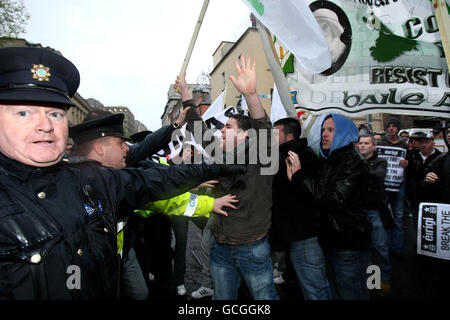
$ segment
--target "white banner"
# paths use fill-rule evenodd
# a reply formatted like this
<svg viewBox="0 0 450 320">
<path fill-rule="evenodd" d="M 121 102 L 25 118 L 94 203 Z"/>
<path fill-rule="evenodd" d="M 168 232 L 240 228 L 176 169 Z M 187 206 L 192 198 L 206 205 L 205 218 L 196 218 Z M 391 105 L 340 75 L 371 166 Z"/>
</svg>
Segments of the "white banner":
<svg viewBox="0 0 450 320">
<path fill-rule="evenodd" d="M 419 207 L 418 218 L 417 250 L 418 254 L 424 255 L 440 259 L 450 260 L 450 204 L 432 203 L 421 203 Z"/>
<path fill-rule="evenodd" d="M 378 157 L 382 158 L 387 160 L 388 164 L 385 181 L 386 190 L 389 191 L 398 192 L 403 179 L 404 172 L 404 168 L 399 165 L 400 160 L 404 160 L 406 156 L 406 152 L 404 148 L 385 146 L 377 146 Z"/>
<path fill-rule="evenodd" d="M 311 12 L 305 0 L 242 0 L 252 12 L 272 33 L 276 35 L 295 56 L 298 60 L 302 67 L 312 73 L 319 73 L 329 68 L 331 64 L 329 48 L 322 32 L 317 22 Z"/>
<path fill-rule="evenodd" d="M 285 109 L 280 98 L 276 84 L 274 84 L 274 87 L 272 97 L 271 111 L 270 118 L 272 123 L 273 123 L 280 119 L 288 117 Z"/>
<path fill-rule="evenodd" d="M 331 68 L 319 74 L 313 74 L 305 70 L 283 43 L 280 37 L 273 36 L 275 51 L 283 69 L 296 110 L 306 110 L 315 114 L 335 112 L 352 116 L 369 114 L 378 112 L 428 116 L 450 117 L 450 78 L 442 47 L 439 30 L 431 3 L 427 0 L 393 0 L 387 1 L 365 0 L 326 0 L 316 1 L 308 0 L 311 9 L 328 42 L 332 59 Z M 266 55 L 273 54 L 266 50 Z"/>
</svg>

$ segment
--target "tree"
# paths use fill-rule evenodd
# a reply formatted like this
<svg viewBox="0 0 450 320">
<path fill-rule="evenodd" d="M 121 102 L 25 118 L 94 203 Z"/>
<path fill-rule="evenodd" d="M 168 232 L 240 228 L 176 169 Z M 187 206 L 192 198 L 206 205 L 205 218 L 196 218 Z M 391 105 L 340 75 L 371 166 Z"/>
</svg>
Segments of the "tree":
<svg viewBox="0 0 450 320">
<path fill-rule="evenodd" d="M 25 32 L 25 28 L 27 21 L 30 17 L 23 3 L 23 0 L 0 0 L 0 36 L 13 37 L 18 37 L 19 34 Z"/>
</svg>

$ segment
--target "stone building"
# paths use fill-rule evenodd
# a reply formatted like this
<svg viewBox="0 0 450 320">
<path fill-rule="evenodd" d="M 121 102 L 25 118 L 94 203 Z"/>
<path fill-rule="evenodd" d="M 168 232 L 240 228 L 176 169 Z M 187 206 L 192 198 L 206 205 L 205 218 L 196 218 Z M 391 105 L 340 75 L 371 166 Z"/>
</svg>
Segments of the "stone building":
<svg viewBox="0 0 450 320">
<path fill-rule="evenodd" d="M 168 125 L 174 122 L 177 118 L 179 114 L 182 104 L 181 97 L 179 93 L 174 89 L 173 85 L 170 85 L 168 93 L 168 101 L 166 104 L 164 112 L 161 118 L 162 125 Z M 187 84 L 188 88 L 192 95 L 194 102 L 198 105 L 200 110 L 200 114 L 203 114 L 211 104 L 211 86 L 208 84 Z"/>
<path fill-rule="evenodd" d="M 105 109 L 104 110 L 114 113 L 122 113 L 125 115 L 123 124 L 124 132 L 126 136 L 130 136 L 138 132 L 138 130 L 136 122 L 133 114 L 129 108 L 122 106 L 107 106 L 103 108 Z"/>
</svg>

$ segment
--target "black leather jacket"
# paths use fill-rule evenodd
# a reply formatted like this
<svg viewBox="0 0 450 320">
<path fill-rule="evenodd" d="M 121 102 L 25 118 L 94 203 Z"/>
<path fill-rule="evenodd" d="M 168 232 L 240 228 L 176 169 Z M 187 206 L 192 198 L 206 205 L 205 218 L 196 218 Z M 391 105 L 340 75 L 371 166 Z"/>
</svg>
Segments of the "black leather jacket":
<svg viewBox="0 0 450 320">
<path fill-rule="evenodd" d="M 438 175 L 439 179 L 433 184 L 429 184 L 422 180 L 420 184 L 420 191 L 422 195 L 423 201 L 427 201 L 441 203 L 445 203 L 450 204 L 450 156 L 449 152 L 441 154 L 433 160 L 425 170 L 425 175 L 430 172 L 433 172 Z"/>
<path fill-rule="evenodd" d="M 146 170 L 140 169 L 130 169 L 116 170 L 104 167 L 95 162 L 87 162 L 76 165 L 72 165 L 62 162 L 51 167 L 39 168 L 23 165 L 0 154 L 0 299 L 101 299 L 116 298 L 118 267 L 116 233 L 116 217 L 118 205 L 138 206 L 142 203 L 172 197 L 185 192 L 202 182 L 219 176 L 224 170 L 218 165 L 162 166 Z"/>
<path fill-rule="evenodd" d="M 318 212 L 318 230 L 319 242 L 325 250 L 360 250 L 370 248 L 370 237 L 371 225 L 367 218 L 367 212 L 364 208 L 364 202 L 367 196 L 369 179 L 369 169 L 367 163 L 354 149 L 353 144 L 335 150 L 327 160 L 322 158 L 318 181 L 310 180 L 305 180 L 305 185 L 315 196 Z M 302 169 L 294 174 L 301 174 Z"/>
</svg>

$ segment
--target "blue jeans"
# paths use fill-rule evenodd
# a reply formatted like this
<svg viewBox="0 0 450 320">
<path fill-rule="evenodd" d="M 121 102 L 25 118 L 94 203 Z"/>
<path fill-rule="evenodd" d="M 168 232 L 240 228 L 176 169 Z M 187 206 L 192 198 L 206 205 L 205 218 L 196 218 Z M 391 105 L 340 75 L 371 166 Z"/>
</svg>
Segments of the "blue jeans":
<svg viewBox="0 0 450 320">
<path fill-rule="evenodd" d="M 372 226 L 371 236 L 372 240 L 372 249 L 371 254 L 372 258 L 371 260 L 372 264 L 379 266 L 381 271 L 381 280 L 387 281 L 390 280 L 391 269 L 391 265 L 389 255 L 389 239 L 387 231 L 384 227 L 378 210 L 368 210 L 368 220 L 371 222 Z"/>
<path fill-rule="evenodd" d="M 399 192 L 386 191 L 387 200 L 391 207 L 393 215 L 394 224 L 394 228 L 390 230 L 390 246 L 394 252 L 402 252 L 403 248 L 403 220 L 404 212 L 405 190 L 405 185 L 403 182 L 400 187 Z"/>
<path fill-rule="evenodd" d="M 317 237 L 311 238 L 299 241 L 291 242 L 290 247 L 290 257 L 300 283 L 304 299 L 307 300 L 328 300 L 332 298 L 331 291 L 326 274 L 325 259 Z"/>
<path fill-rule="evenodd" d="M 350 300 L 369 300 L 369 293 L 367 285 L 368 274 L 366 272 L 370 262 L 370 251 L 344 250 L 335 250 L 333 251 L 326 251 L 325 254 L 328 272 L 328 277 L 332 286 L 334 296 L 335 299 Z"/>
<path fill-rule="evenodd" d="M 273 280 L 273 272 L 270 254 L 270 246 L 266 235 L 266 237 L 252 243 L 235 246 L 217 243 L 213 236 L 210 254 L 210 269 L 214 290 L 214 300 L 236 300 L 238 297 L 238 290 L 243 277 L 251 294 L 255 300 L 279 300 L 278 295 Z"/>
</svg>

